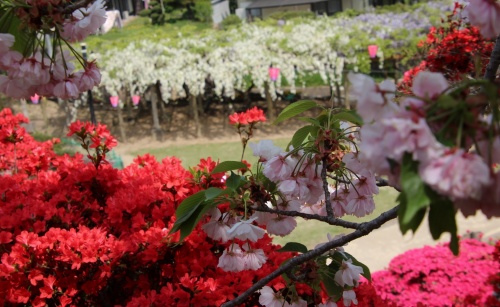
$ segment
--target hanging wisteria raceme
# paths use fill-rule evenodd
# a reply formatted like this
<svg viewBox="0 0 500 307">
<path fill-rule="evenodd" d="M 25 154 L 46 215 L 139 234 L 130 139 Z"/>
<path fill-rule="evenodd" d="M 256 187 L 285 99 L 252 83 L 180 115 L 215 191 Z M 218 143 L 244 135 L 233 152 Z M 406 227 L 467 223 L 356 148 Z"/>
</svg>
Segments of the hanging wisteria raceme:
<svg viewBox="0 0 500 307">
<path fill-rule="evenodd" d="M 79 54 L 72 49 L 68 42 L 80 41 L 89 35 L 96 32 L 106 19 L 105 4 L 104 0 L 85 0 L 76 3 L 55 1 L 31 1 L 27 2 L 7 1 L 2 1 L 0 5 L 1 20 L 0 47 L 0 69 L 6 72 L 6 75 L 0 75 L 0 91 L 8 96 L 16 98 L 28 98 L 36 94 L 43 96 L 56 96 L 64 99 L 80 97 L 80 93 L 91 89 L 100 83 L 101 75 L 95 62 L 88 62 Z M 84 69 L 75 72 L 75 66 L 72 62 L 77 60 Z"/>
<path fill-rule="evenodd" d="M 449 2 L 434 2 L 428 6 L 423 6 L 413 12 L 398 14 L 379 14 L 367 13 L 354 18 L 331 18 L 321 17 L 309 20 L 290 21 L 283 27 L 252 24 L 245 24 L 238 28 L 220 32 L 214 31 L 202 37 L 190 38 L 181 38 L 176 44 L 169 40 L 157 42 L 145 41 L 132 44 L 122 50 L 114 49 L 97 56 L 103 71 L 103 85 L 109 93 L 115 93 L 124 88 L 133 94 L 143 92 L 148 86 L 160 81 L 164 100 L 186 97 L 186 87 L 192 95 L 203 93 L 206 80 L 213 83 L 216 96 L 234 98 L 238 91 L 245 92 L 251 84 L 265 97 L 266 87 L 274 100 L 283 90 L 283 86 L 287 84 L 291 93 L 296 93 L 298 85 L 297 81 L 301 76 L 318 73 L 324 83 L 333 87 L 342 84 L 346 69 L 368 71 L 370 61 L 366 46 L 373 43 L 379 44 L 378 55 L 382 66 L 383 58 L 390 57 L 397 52 L 393 46 L 400 48 L 410 45 L 423 36 L 432 25 L 427 15 L 444 14 L 453 8 Z M 280 74 L 276 81 L 271 81 L 267 72 L 271 65 L 280 69 Z M 126 64 L 120 59 L 127 59 Z"/>
</svg>

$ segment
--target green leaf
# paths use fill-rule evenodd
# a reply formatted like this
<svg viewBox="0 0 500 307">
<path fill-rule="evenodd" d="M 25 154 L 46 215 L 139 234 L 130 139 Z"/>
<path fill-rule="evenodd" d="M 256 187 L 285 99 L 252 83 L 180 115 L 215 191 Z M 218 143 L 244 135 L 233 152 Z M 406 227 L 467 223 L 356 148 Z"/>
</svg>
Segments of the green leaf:
<svg viewBox="0 0 500 307">
<path fill-rule="evenodd" d="M 426 208 L 419 210 L 413 215 L 411 219 L 403 221 L 403 217 L 408 215 L 407 212 L 407 203 L 405 193 L 401 192 L 397 199 L 400 205 L 398 211 L 398 219 L 401 232 L 404 234 L 409 230 L 412 230 L 413 233 L 415 233 L 425 216 Z"/>
<path fill-rule="evenodd" d="M 403 234 L 409 229 L 416 230 L 422 221 L 419 219 L 425 215 L 425 211 L 430 204 L 430 199 L 427 195 L 424 182 L 421 179 L 418 173 L 418 161 L 413 161 L 411 154 L 405 152 L 401 167 L 401 174 L 400 178 L 402 191 L 401 196 L 398 200 L 400 200 L 401 206 L 399 210 L 398 215 L 401 230 Z"/>
<path fill-rule="evenodd" d="M 316 126 L 321 126 L 321 122 L 320 124 L 319 120 L 313 118 L 307 117 L 299 117 L 298 119 L 302 121 L 304 121 Z"/>
<path fill-rule="evenodd" d="M 190 212 L 197 206 L 203 202 L 206 198 L 205 190 L 196 193 L 190 196 L 183 200 L 177 209 L 175 214 L 177 219 L 181 218 L 186 215 Z"/>
<path fill-rule="evenodd" d="M 347 121 L 359 126 L 363 125 L 363 121 L 361 117 L 353 110 L 345 110 L 340 112 L 333 115 L 331 119 L 342 121 Z"/>
<path fill-rule="evenodd" d="M 245 163 L 238 161 L 224 161 L 220 163 L 212 170 L 212 174 L 218 173 L 225 172 L 233 170 L 242 169 L 247 169 L 247 165 Z"/>
<path fill-rule="evenodd" d="M 439 202 L 435 202 L 431 203 L 430 208 L 428 220 L 429 224 L 429 228 L 432 236 L 435 241 L 440 238 L 441 234 L 448 232 L 451 234 L 450 248 L 455 255 L 459 254 L 458 253 L 458 246 L 457 227 L 455 217 L 455 210 L 453 204 L 450 200 L 442 198 Z"/>
<path fill-rule="evenodd" d="M 300 243 L 294 242 L 288 242 L 282 248 L 277 251 L 280 252 L 295 252 L 306 253 L 308 250 L 306 246 Z"/>
<path fill-rule="evenodd" d="M 229 189 L 236 190 L 240 187 L 245 183 L 246 183 L 245 177 L 243 176 L 238 175 L 233 172 L 231 172 L 231 174 L 226 180 L 226 185 Z"/>
<path fill-rule="evenodd" d="M 449 95 L 441 95 L 437 100 L 437 105 L 442 108 L 447 109 L 451 109 L 456 107 L 459 103 L 456 99 Z"/>
<path fill-rule="evenodd" d="M 207 200 L 211 200 L 215 198 L 224 193 L 224 190 L 218 188 L 212 187 L 211 187 L 206 190 L 205 191 L 205 199 Z"/>
<path fill-rule="evenodd" d="M 322 281 L 329 296 L 333 298 L 334 302 L 342 297 L 343 289 L 344 291 L 343 287 L 337 284 L 334 279 L 335 274 L 337 270 L 336 269 L 332 269 L 329 267 L 328 271 L 320 271 L 320 278 Z"/>
<path fill-rule="evenodd" d="M 23 54 L 27 50 L 32 50 L 32 47 L 35 41 L 35 36 L 27 30 L 28 28 L 23 26 L 21 21 L 13 11 L 11 8 L 2 8 L 0 11 L 0 33 L 8 33 L 12 34 L 15 38 L 14 45 L 10 48 Z"/>
<path fill-rule="evenodd" d="M 199 207 L 198 205 L 194 211 L 186 221 L 184 221 L 180 227 L 180 241 L 183 241 L 193 230 L 200 221 L 201 219 L 205 214 L 207 212 L 216 205 L 214 204 L 205 204 L 200 206 Z"/>
<path fill-rule="evenodd" d="M 309 126 L 305 126 L 299 129 L 295 132 L 289 145 L 293 146 L 293 148 L 297 148 L 301 145 L 302 145 L 304 141 L 312 132 L 315 127 L 310 125 Z"/>
<path fill-rule="evenodd" d="M 285 120 L 289 119 L 298 115 L 314 107 L 317 107 L 318 105 L 315 101 L 307 100 L 302 100 L 304 101 L 300 101 L 293 103 L 288 106 L 282 111 L 274 122 L 275 125 Z"/>
</svg>

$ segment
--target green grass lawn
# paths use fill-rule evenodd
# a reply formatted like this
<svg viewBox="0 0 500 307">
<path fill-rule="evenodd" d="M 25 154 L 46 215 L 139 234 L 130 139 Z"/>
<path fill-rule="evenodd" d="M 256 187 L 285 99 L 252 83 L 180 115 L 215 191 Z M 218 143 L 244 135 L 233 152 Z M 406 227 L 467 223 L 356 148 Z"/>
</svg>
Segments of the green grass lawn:
<svg viewBox="0 0 500 307">
<path fill-rule="evenodd" d="M 327 242 L 327 234 L 330 233 L 332 237 L 338 234 L 353 232 L 351 230 L 336 226 L 332 226 L 322 222 L 316 221 L 308 221 L 301 218 L 297 218 L 298 225 L 292 233 L 284 237 L 274 237 L 273 242 L 282 245 L 286 244 L 288 242 L 299 242 L 311 249 L 317 244 Z M 381 188 L 379 194 L 374 197 L 376 205 L 375 211 L 370 215 L 360 218 L 350 216 L 343 218 L 348 221 L 357 222 L 361 222 L 368 221 L 378 216 L 382 213 L 392 208 L 396 205 L 395 201 L 399 192 L 398 192 L 392 188 Z"/>
<path fill-rule="evenodd" d="M 181 146 L 172 146 L 164 148 L 145 148 L 131 153 L 134 155 L 142 155 L 146 153 L 153 155 L 159 160 L 167 156 L 175 156 L 182 160 L 182 165 L 187 168 L 188 167 L 197 165 L 201 158 L 205 158 L 210 157 L 214 160 L 227 161 L 240 161 L 242 150 L 242 144 L 238 142 L 227 142 L 225 143 L 218 143 L 196 144 Z M 252 155 L 251 148 L 247 146 L 245 153 L 244 159 L 253 164 L 257 162 L 257 158 Z M 274 144 L 282 148 L 285 148 L 290 139 L 276 139 L 278 140 L 273 140 Z M 251 140 L 250 142 L 259 142 Z"/>
</svg>

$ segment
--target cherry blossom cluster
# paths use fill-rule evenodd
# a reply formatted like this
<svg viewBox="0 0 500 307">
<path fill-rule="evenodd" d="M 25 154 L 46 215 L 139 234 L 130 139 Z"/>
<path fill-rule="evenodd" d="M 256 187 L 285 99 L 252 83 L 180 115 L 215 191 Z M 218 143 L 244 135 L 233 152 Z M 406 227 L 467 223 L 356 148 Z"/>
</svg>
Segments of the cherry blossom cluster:
<svg viewBox="0 0 500 307">
<path fill-rule="evenodd" d="M 465 9 L 466 17 L 469 19 L 470 23 L 480 28 L 481 35 L 482 35 L 486 38 L 494 38 L 500 35 L 500 2 L 493 0 L 469 0 L 469 5 Z"/>
<path fill-rule="evenodd" d="M 5 8 L 2 14 L 14 14 L 24 26 L 20 33 L 0 33 L 0 70 L 4 71 L 7 75 L 0 75 L 0 91 L 10 97 L 27 99 L 35 94 L 41 96 L 54 96 L 66 99 L 79 97 L 80 93 L 91 89 L 100 83 L 101 75 L 95 62 L 88 62 L 67 43 L 79 41 L 96 31 L 106 20 L 105 4 L 103 0 L 97 0 L 89 6 L 90 1 L 85 1 L 72 4 L 62 1 L 32 1 L 22 4 L 12 1 Z M 84 69 L 76 71 L 73 62 L 76 58 Z M 28 42 L 24 42 L 21 38 L 22 34 L 28 36 Z M 44 35 L 51 35 L 52 39 L 46 40 Z M 48 50 L 55 50 L 50 54 Z M 14 44 L 19 43 L 20 47 Z"/>
<path fill-rule="evenodd" d="M 451 89 L 445 77 L 441 73 L 420 72 L 413 81 L 412 91 L 416 96 L 401 98 L 399 104 L 394 101 L 395 85 L 387 81 L 377 84 L 369 77 L 359 74 L 350 74 L 349 78 L 355 88 L 365 90 L 352 92 L 357 99 L 359 113 L 366 123 L 360 130 L 360 160 L 378 174 L 387 176 L 398 187 L 400 168 L 405 154 L 411 154 L 412 159 L 419 162 L 418 171 L 423 181 L 435 191 L 453 201 L 466 214 L 472 214 L 479 208 L 488 216 L 498 216 L 500 212 L 500 174 L 494 170 L 493 166 L 500 161 L 500 133 L 496 130 L 497 120 L 480 114 L 479 110 L 482 106 L 467 101 L 461 102 L 449 96 L 453 101 L 450 106 L 440 103 L 440 99 Z M 476 116 L 465 121 L 460 119 L 452 124 L 453 116 L 459 117 L 464 115 L 453 115 L 454 107 L 461 105 Z M 450 135 L 454 135 L 457 139 L 449 142 Z M 473 143 L 476 149 L 471 149 Z"/>
</svg>

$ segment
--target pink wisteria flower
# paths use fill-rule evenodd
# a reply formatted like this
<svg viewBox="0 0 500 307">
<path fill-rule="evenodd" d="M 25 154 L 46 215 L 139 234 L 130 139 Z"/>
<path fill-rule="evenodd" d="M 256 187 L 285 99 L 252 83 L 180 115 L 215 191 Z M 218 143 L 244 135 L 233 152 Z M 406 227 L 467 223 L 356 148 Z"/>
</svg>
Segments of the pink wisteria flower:
<svg viewBox="0 0 500 307">
<path fill-rule="evenodd" d="M 334 278 L 335 282 L 342 286 L 347 285 L 352 287 L 357 285 L 361 276 L 363 272 L 363 268 L 359 266 L 352 264 L 352 259 L 342 260 L 342 264 L 340 268 L 336 273 Z"/>
<path fill-rule="evenodd" d="M 438 158 L 431 160 L 427 163 L 421 164 L 419 171 L 422 180 L 435 190 L 453 200 L 468 199 L 479 199 L 484 188 L 491 184 L 490 170 L 482 158 L 477 155 L 465 152 L 463 149 L 454 149 L 446 152 Z"/>
<path fill-rule="evenodd" d="M 465 13 L 469 20 L 472 25 L 476 26 L 480 29 L 480 33 L 486 38 L 494 38 L 500 34 L 500 3 L 495 0 L 469 0 L 469 5 L 464 9 Z"/>
</svg>

